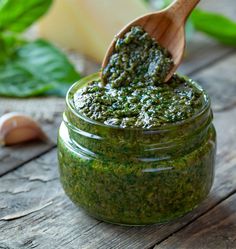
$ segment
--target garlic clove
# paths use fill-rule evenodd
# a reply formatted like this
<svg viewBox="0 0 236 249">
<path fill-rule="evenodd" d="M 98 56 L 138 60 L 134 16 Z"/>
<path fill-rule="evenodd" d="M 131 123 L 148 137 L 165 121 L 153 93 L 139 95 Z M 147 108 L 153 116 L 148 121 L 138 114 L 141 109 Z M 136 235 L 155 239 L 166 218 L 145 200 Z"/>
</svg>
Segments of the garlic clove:
<svg viewBox="0 0 236 249">
<path fill-rule="evenodd" d="M 15 112 L 11 112 L 4 115 L 0 117 L 0 144 L 3 145 L 12 145 L 25 142 L 27 141 L 39 139 L 42 140 L 47 140 L 47 137 L 40 127 L 38 123 L 29 116 L 24 114 Z"/>
</svg>

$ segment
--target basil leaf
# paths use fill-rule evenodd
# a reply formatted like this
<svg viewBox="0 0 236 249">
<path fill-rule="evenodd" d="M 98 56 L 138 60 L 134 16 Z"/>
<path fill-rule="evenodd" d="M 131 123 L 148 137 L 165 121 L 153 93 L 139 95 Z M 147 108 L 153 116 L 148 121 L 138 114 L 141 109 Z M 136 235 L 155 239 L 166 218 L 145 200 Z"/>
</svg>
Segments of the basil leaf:
<svg viewBox="0 0 236 249">
<path fill-rule="evenodd" d="M 22 45 L 26 43 L 27 42 L 23 39 L 18 38 L 20 37 L 15 36 L 12 34 L 4 33 L 0 33 L 0 63 L 3 63 L 7 61 L 9 57 L 11 57 L 14 53 L 15 49 Z"/>
<path fill-rule="evenodd" d="M 10 63 L 3 66 L 0 66 L 0 95 L 10 97 L 26 97 L 40 95 L 49 90 L 53 88 L 53 84 L 45 82 L 43 79 L 37 78 L 29 71 L 22 67 L 16 63 Z"/>
<path fill-rule="evenodd" d="M 191 41 L 191 37 L 192 37 L 195 31 L 195 27 L 192 21 L 191 15 L 187 20 L 185 27 L 186 40 L 187 42 Z"/>
<path fill-rule="evenodd" d="M 199 9 L 195 9 L 192 14 L 191 17 L 193 23 L 196 29 L 212 37 L 213 37 L 224 44 L 229 45 L 236 45 L 236 22 L 235 22 L 228 18 L 220 14 L 213 13 L 205 11 L 203 11 Z"/>
<path fill-rule="evenodd" d="M 4 96 L 25 97 L 40 95 L 45 94 L 64 95 L 71 84 L 80 78 L 80 75 L 79 75 L 63 53 L 47 42 L 42 40 L 37 40 L 33 42 L 28 43 L 19 48 L 12 57 L 2 65 L 0 65 L 0 95 Z"/>
<path fill-rule="evenodd" d="M 33 42 L 27 44 L 18 50 L 18 54 L 21 64 L 31 71 L 36 75 L 42 75 L 42 74 L 46 77 L 52 78 L 56 81 L 63 82 L 69 84 L 80 77 L 68 60 L 66 56 L 60 51 L 48 42 L 40 39 Z"/>
<path fill-rule="evenodd" d="M 17 32 L 21 32 L 25 30 L 27 28 L 35 21 L 44 14 L 49 8 L 52 2 L 52 0 L 0 0 L 0 32 L 5 31 Z"/>
</svg>

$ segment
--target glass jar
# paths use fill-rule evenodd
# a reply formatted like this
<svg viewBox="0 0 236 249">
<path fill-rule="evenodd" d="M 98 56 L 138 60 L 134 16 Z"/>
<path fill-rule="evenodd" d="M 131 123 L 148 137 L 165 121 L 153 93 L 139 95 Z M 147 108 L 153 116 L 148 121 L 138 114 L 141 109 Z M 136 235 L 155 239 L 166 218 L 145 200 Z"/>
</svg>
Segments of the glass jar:
<svg viewBox="0 0 236 249">
<path fill-rule="evenodd" d="M 112 223 L 130 225 L 141 225 L 166 222 L 183 215 L 195 208 L 208 195 L 213 182 L 216 145 L 216 135 L 212 120 L 212 113 L 208 95 L 204 93 L 205 106 L 199 113 L 184 121 L 154 129 L 122 128 L 96 122 L 80 114 L 75 108 L 73 101 L 73 96 L 76 91 L 98 77 L 98 73 L 85 78 L 74 84 L 68 92 L 66 99 L 66 109 L 63 116 L 63 121 L 60 127 L 58 139 L 58 151 L 60 178 L 65 192 L 75 204 L 80 206 L 90 214 L 98 219 Z M 202 90 L 198 84 L 192 83 L 198 88 Z"/>
</svg>

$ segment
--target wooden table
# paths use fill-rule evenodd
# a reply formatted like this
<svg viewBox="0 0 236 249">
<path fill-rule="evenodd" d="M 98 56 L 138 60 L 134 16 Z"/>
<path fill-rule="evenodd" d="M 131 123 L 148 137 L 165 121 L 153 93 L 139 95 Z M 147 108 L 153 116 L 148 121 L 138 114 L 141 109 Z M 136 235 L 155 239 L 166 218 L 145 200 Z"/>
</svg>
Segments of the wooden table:
<svg viewBox="0 0 236 249">
<path fill-rule="evenodd" d="M 199 82 L 207 89 L 211 96 L 215 119 L 214 120 L 218 135 L 218 150 L 214 185 L 209 196 L 197 209 L 176 221 L 167 224 L 138 227 L 125 227 L 108 224 L 94 219 L 86 215 L 81 209 L 76 207 L 65 195 L 59 182 L 57 166 L 56 145 L 56 135 L 64 105 L 64 100 L 57 98 L 35 98 L 20 100 L 0 98 L 0 115 L 8 111 L 23 111 L 33 116 L 40 121 L 44 129 L 51 139 L 50 143 L 44 143 L 36 142 L 23 145 L 0 149 L 0 248 L 13 249 L 20 248 L 65 249 L 95 249 L 99 248 L 106 249 L 146 249 L 150 248 L 159 249 L 201 249 L 208 248 L 213 249 L 236 248 L 236 49 L 222 46 L 200 35 L 196 34 L 188 49 L 188 54 L 181 70 Z M 212 4 L 213 0 L 204 2 L 206 8 L 213 5 L 217 9 L 225 8 L 227 13 L 231 16 L 236 10 L 236 5 L 234 1 L 218 1 L 217 4 Z"/>
</svg>

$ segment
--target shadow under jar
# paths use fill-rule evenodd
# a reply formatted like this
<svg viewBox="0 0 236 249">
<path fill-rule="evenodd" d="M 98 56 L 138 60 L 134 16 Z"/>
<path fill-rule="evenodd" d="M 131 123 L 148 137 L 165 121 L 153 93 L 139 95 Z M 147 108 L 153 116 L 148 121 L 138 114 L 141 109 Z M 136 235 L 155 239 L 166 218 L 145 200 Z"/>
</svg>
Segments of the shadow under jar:
<svg viewBox="0 0 236 249">
<path fill-rule="evenodd" d="M 209 192 L 213 183 L 216 146 L 216 135 L 212 120 L 212 113 L 208 96 L 204 91 L 204 107 L 197 114 L 186 120 L 154 129 L 124 128 L 102 124 L 92 120 L 80 114 L 75 108 L 73 101 L 73 97 L 77 90 L 94 80 L 98 79 L 98 73 L 85 78 L 74 84 L 68 92 L 66 100 L 67 105 L 63 117 L 63 121 L 60 127 L 58 139 L 58 151 L 60 178 L 65 192 L 75 204 L 80 206 L 91 215 L 101 220 L 113 223 L 127 225 L 142 225 L 166 222 L 183 215 L 195 208 L 199 203 L 205 199 Z M 203 91 L 199 85 L 193 82 L 195 86 Z"/>
</svg>

